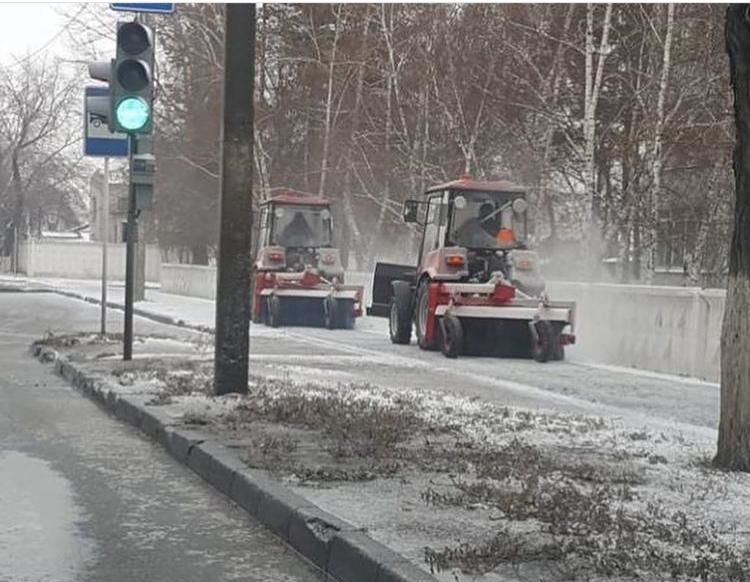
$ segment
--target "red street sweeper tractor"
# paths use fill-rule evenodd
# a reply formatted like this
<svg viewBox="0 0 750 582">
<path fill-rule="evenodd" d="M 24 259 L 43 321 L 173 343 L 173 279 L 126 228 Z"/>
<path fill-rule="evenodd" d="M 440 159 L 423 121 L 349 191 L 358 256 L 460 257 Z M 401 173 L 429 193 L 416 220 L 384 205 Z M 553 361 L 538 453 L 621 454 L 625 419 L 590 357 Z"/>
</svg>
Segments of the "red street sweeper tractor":
<svg viewBox="0 0 750 582">
<path fill-rule="evenodd" d="M 332 246 L 333 229 L 330 202 L 322 197 L 297 192 L 287 191 L 275 195 L 262 203 L 260 207 L 259 247 L 254 266 L 254 281 L 252 315 L 254 323 L 264 323 L 273 327 L 288 325 L 324 326 L 330 329 L 353 329 L 355 318 L 361 315 L 362 286 L 344 286 L 344 271 L 339 250 Z"/>
<path fill-rule="evenodd" d="M 532 357 L 541 362 L 564 359 L 564 345 L 574 343 L 575 302 L 551 302 L 545 291 L 545 284 L 539 273 L 538 256 L 525 245 L 528 203 L 524 189 L 507 181 L 482 182 L 463 177 L 457 180 L 429 188 L 422 200 L 407 200 L 404 205 L 404 220 L 419 227 L 422 239 L 417 267 L 384 263 L 376 264 L 371 307 L 367 311 L 371 315 L 388 317 L 391 342 L 398 344 L 409 344 L 415 327 L 418 345 L 423 349 L 439 349 L 449 358 L 460 354 L 497 355 L 509 357 Z"/>
</svg>

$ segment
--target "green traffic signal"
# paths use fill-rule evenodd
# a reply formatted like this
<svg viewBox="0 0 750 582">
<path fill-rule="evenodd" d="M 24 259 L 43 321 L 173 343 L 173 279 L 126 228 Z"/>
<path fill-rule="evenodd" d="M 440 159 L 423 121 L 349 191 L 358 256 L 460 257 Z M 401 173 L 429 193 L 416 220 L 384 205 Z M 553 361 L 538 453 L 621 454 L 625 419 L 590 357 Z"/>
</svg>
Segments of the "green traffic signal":
<svg viewBox="0 0 750 582">
<path fill-rule="evenodd" d="M 111 85 L 111 111 L 112 125 L 116 131 L 132 134 L 148 134 L 152 133 L 154 86 L 154 34 L 152 29 L 138 21 L 118 22 L 116 55 L 112 63 L 109 76 Z"/>
<path fill-rule="evenodd" d="M 126 97 L 118 103 L 115 110 L 115 114 L 117 122 L 121 127 L 127 131 L 137 131 L 147 125 L 150 119 L 151 112 L 149 106 L 144 99 L 137 97 Z"/>
</svg>

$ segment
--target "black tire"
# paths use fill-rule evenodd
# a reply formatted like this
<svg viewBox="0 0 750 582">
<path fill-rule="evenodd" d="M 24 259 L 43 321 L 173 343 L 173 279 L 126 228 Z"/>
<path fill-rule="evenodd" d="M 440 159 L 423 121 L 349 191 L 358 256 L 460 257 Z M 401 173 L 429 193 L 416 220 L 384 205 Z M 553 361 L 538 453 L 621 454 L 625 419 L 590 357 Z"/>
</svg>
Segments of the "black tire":
<svg viewBox="0 0 750 582">
<path fill-rule="evenodd" d="M 406 301 L 409 297 L 394 295 L 391 299 L 389 314 L 389 332 L 391 343 L 405 345 L 410 343 L 412 331 L 412 318 L 410 302 Z"/>
<path fill-rule="evenodd" d="M 263 323 L 264 317 L 264 311 L 265 307 L 264 302 L 261 297 L 257 297 L 257 301 L 260 302 L 260 308 L 256 316 L 256 297 L 252 296 L 251 307 L 251 320 L 253 324 L 259 324 Z"/>
<path fill-rule="evenodd" d="M 534 323 L 537 336 L 536 341 L 532 335 L 532 339 L 531 352 L 532 356 L 537 362 L 544 363 L 550 360 L 553 356 L 556 336 L 550 322 L 545 320 L 541 320 Z"/>
<path fill-rule="evenodd" d="M 355 326 L 354 304 L 353 300 L 345 300 L 337 300 L 338 307 L 337 314 L 338 327 L 341 329 L 352 330 Z"/>
<path fill-rule="evenodd" d="M 552 355 L 551 359 L 554 361 L 565 361 L 565 350 L 564 346 L 560 342 L 560 337 L 559 333 L 555 334 Z"/>
<path fill-rule="evenodd" d="M 424 350 L 435 350 L 438 346 L 437 337 L 427 341 L 425 336 L 426 324 L 425 318 L 428 316 L 428 290 L 429 280 L 425 280 L 419 285 L 416 297 L 415 312 L 414 314 L 417 340 L 419 347 Z M 439 332 L 439 325 L 437 330 L 436 337 Z"/>
<path fill-rule="evenodd" d="M 327 329 L 336 329 L 338 317 L 338 303 L 334 298 L 329 297 L 324 300 L 324 324 Z"/>
<path fill-rule="evenodd" d="M 268 325 L 274 328 L 278 328 L 281 324 L 281 301 L 279 297 L 275 296 L 270 296 L 267 301 L 267 309 Z"/>
<path fill-rule="evenodd" d="M 464 339 L 463 327 L 459 318 L 452 315 L 443 316 L 441 323 L 442 329 L 440 345 L 441 350 L 444 355 L 449 358 L 455 358 L 462 353 L 463 349 Z"/>
</svg>

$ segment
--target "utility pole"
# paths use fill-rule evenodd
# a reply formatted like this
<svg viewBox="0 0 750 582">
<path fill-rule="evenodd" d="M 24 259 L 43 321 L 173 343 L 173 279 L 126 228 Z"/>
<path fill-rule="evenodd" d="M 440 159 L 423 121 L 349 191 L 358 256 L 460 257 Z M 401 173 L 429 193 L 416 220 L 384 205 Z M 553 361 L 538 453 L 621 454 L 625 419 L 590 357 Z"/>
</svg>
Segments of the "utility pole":
<svg viewBox="0 0 750 582">
<path fill-rule="evenodd" d="M 101 335 L 106 336 L 107 289 L 108 269 L 108 249 L 109 227 L 109 205 L 110 201 L 109 180 L 109 157 L 104 156 L 104 177 L 102 191 L 102 200 L 99 206 L 102 217 L 102 228 L 101 232 L 102 240 L 102 279 L 101 302 Z"/>
<path fill-rule="evenodd" d="M 254 4 L 225 4 L 225 42 L 221 172 L 220 233 L 217 278 L 214 393 L 218 395 L 234 392 L 246 393 L 248 388 L 250 296 L 251 265 L 252 185 L 254 123 L 255 23 L 256 13 Z"/>
</svg>

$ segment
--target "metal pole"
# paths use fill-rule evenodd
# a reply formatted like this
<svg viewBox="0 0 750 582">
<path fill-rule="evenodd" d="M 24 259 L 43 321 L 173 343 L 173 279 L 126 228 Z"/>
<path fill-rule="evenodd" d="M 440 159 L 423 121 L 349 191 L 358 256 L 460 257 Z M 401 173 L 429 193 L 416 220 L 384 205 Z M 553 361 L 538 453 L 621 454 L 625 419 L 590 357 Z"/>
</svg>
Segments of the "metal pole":
<svg viewBox="0 0 750 582">
<path fill-rule="evenodd" d="M 102 191 L 102 200 L 100 204 L 100 210 L 103 220 L 101 233 L 102 239 L 102 279 L 101 302 L 101 336 L 106 335 L 107 286 L 108 270 L 108 249 L 109 227 L 109 204 L 110 200 L 109 181 L 109 157 L 104 157 L 104 181 Z"/>
<path fill-rule="evenodd" d="M 219 251 L 217 265 L 217 284 L 214 391 L 217 395 L 233 392 L 246 393 L 248 388 L 251 255 L 253 141 L 254 132 L 253 105 L 254 84 L 255 4 L 225 4 L 225 42 L 222 140 L 221 159 L 221 198 Z"/>
<path fill-rule="evenodd" d="M 138 237 L 135 191 L 132 176 L 133 156 L 136 152 L 137 142 L 135 135 L 129 135 L 129 162 L 131 178 L 129 184 L 129 197 L 126 233 L 126 260 L 124 322 L 123 347 L 123 360 L 128 361 L 132 359 L 133 337 L 133 313 L 135 262 L 135 244 Z"/>
</svg>

